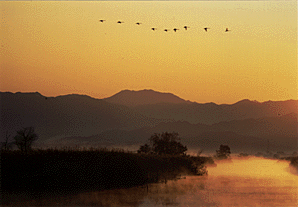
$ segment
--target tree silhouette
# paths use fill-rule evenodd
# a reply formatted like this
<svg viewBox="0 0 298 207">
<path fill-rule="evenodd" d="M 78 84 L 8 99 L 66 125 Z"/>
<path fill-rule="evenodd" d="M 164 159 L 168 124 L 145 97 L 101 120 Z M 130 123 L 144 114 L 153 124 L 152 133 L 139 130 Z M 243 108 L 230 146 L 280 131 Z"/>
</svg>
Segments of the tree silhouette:
<svg viewBox="0 0 298 207">
<path fill-rule="evenodd" d="M 137 151 L 140 153 L 151 153 L 159 155 L 184 155 L 187 150 L 187 147 L 182 145 L 178 140 L 179 140 L 178 133 L 172 132 L 174 133 L 163 132 L 162 134 L 158 134 L 156 133 L 149 138 L 150 143 L 151 147 L 147 144 L 139 147 L 141 148 Z"/>
<path fill-rule="evenodd" d="M 38 139 L 38 135 L 34 132 L 34 127 L 27 127 L 17 131 L 17 135 L 14 137 L 15 141 L 15 143 L 20 150 L 26 152 L 31 149 L 32 143 Z"/>
<path fill-rule="evenodd" d="M 229 158 L 231 153 L 230 148 L 228 145 L 220 145 L 220 146 L 219 150 L 216 150 L 216 158 L 221 159 L 227 159 Z"/>
<path fill-rule="evenodd" d="M 4 151 L 9 150 L 12 148 L 12 144 L 14 143 L 10 143 L 8 142 L 9 138 L 11 135 L 8 135 L 8 131 L 6 131 L 5 140 L 4 142 L 1 142 L 1 150 L 6 150 Z"/>
</svg>

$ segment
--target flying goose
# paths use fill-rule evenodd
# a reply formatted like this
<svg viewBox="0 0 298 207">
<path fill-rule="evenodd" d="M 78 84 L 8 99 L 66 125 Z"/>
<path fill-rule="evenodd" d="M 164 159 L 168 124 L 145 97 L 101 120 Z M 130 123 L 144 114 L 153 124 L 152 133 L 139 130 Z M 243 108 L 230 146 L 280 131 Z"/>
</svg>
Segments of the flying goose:
<svg viewBox="0 0 298 207">
<path fill-rule="evenodd" d="M 182 27 L 186 30 L 188 30 L 186 29 L 191 27 L 186 26 Z"/>
<path fill-rule="evenodd" d="M 204 29 L 207 33 L 208 29 L 211 29 L 206 27 Z"/>
</svg>

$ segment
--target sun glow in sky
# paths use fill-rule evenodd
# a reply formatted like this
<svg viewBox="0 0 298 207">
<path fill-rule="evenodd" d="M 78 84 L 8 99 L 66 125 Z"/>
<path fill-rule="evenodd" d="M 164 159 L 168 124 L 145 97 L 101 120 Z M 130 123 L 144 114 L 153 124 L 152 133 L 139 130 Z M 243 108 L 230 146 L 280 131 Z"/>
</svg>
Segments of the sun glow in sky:
<svg viewBox="0 0 298 207">
<path fill-rule="evenodd" d="M 85 94 L 97 98 L 105 98 L 125 89 L 135 90 L 150 89 L 163 92 L 170 92 L 184 99 L 198 102 L 233 103 L 243 99 L 248 99 L 260 101 L 297 99 L 298 82 L 297 61 L 297 1 L 291 1 L 192 1 L 172 2 L 164 1 L 156 2 L 148 1 L 140 2 L 130 1 L 126 2 L 120 1 L 64 2 L 58 1 L 54 2 L 19 1 L 15 2 L 0 2 L 1 14 L 1 45 L 0 56 L 1 66 L 0 77 L 0 91 L 23 92 L 33 92 L 37 91 L 46 96 L 54 96 L 73 93 Z M 208 33 L 204 31 L 203 27 L 209 27 Z M 182 28 L 186 25 L 190 27 L 187 31 Z M 157 31 L 152 31 L 151 27 L 156 27 Z M 227 26 L 231 31 L 225 33 Z M 102 24 L 99 19 L 107 20 Z M 175 33 L 172 28 L 180 29 Z M 116 24 L 120 20 L 124 24 Z M 135 25 L 139 21 L 142 25 Z M 169 28 L 168 32 L 162 31 Z"/>
</svg>

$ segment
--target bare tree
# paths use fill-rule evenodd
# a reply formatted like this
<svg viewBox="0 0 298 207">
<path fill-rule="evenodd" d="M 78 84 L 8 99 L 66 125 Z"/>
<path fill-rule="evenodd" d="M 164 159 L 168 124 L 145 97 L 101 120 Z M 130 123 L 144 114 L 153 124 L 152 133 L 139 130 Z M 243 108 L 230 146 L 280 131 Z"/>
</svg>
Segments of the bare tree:
<svg viewBox="0 0 298 207">
<path fill-rule="evenodd" d="M 9 143 L 8 141 L 11 135 L 8 135 L 8 131 L 6 131 L 5 137 L 5 141 L 3 142 L 1 142 L 1 150 L 5 150 L 6 151 L 11 149 L 12 148 L 12 144 L 14 143 Z"/>
<path fill-rule="evenodd" d="M 13 138 L 15 139 L 15 143 L 20 150 L 26 152 L 31 149 L 32 143 L 38 139 L 38 135 L 34 132 L 34 127 L 27 127 L 22 129 L 18 131 L 17 130 L 17 135 Z"/>
</svg>

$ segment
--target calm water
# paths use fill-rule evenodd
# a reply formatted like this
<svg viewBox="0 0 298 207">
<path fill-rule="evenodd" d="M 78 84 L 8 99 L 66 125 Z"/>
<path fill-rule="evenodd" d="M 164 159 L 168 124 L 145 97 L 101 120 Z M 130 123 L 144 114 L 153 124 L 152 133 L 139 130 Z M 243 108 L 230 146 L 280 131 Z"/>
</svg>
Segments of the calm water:
<svg viewBox="0 0 298 207">
<path fill-rule="evenodd" d="M 275 160 L 270 160 L 255 158 L 245 160 L 233 160 L 233 163 L 219 163 L 217 167 L 208 168 L 209 175 L 205 177 L 190 176 L 174 181 L 170 181 L 166 184 L 162 183 L 149 185 L 147 190 L 146 186 L 127 189 L 110 190 L 101 192 L 92 192 L 61 198 L 57 198 L 50 200 L 39 201 L 30 203 L 31 206 L 37 205 L 60 206 L 70 205 L 73 206 L 138 206 L 142 207 L 153 206 L 195 206 L 193 207 L 202 206 L 242 206 L 264 206 L 268 207 L 279 206 L 288 207 L 293 206 L 298 206 L 298 176 L 289 171 L 289 162 L 278 162 Z"/>
</svg>

